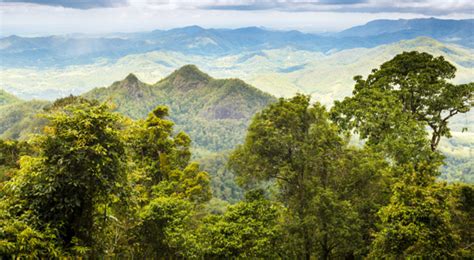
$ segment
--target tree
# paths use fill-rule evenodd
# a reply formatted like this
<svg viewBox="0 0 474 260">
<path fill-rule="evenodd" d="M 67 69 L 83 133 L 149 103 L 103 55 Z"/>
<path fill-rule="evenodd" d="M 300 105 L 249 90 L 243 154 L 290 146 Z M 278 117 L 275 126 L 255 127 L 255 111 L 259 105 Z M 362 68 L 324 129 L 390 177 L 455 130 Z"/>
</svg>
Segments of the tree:
<svg viewBox="0 0 474 260">
<path fill-rule="evenodd" d="M 325 108 L 317 103 L 311 106 L 307 96 L 298 95 L 288 100 L 282 99 L 256 115 L 249 128 L 245 143 L 234 151 L 229 162 L 241 181 L 247 184 L 254 184 L 260 180 L 274 180 L 279 188 L 279 199 L 288 210 L 289 223 L 286 227 L 292 243 L 288 248 L 293 250 L 293 257 L 308 259 L 317 255 L 324 258 L 354 253 L 361 243 L 358 232 L 361 228 L 358 208 L 355 204 L 357 196 L 351 196 L 346 181 L 361 181 L 360 189 L 365 190 L 372 183 L 380 181 L 381 173 L 379 169 L 373 172 L 375 176 L 365 183 L 359 177 L 366 171 L 351 162 L 351 157 L 363 158 L 347 146 L 347 140 L 339 135 L 337 126 L 330 122 Z M 366 160 L 371 160 L 374 165 L 384 165 L 383 160 L 376 160 L 374 155 L 369 155 Z"/>
<path fill-rule="evenodd" d="M 228 207 L 227 211 L 222 215 L 211 215 L 206 218 L 202 226 L 199 230 L 199 236 L 200 245 L 204 258 L 222 259 L 223 258 L 264 258 L 266 259 L 282 257 L 284 253 L 281 247 L 281 239 L 282 231 L 279 221 L 281 209 L 276 205 L 265 198 L 262 190 L 252 190 L 247 193 L 244 201 Z"/>
<path fill-rule="evenodd" d="M 183 131 L 173 136 L 173 122 L 167 119 L 168 113 L 168 108 L 163 106 L 157 106 L 146 119 L 133 124 L 127 135 L 130 145 L 130 152 L 132 160 L 130 162 L 130 176 L 137 216 L 136 225 L 132 229 L 134 236 L 133 240 L 138 244 L 135 255 L 145 257 L 196 257 L 195 238 L 194 231 L 196 227 L 193 223 L 199 207 L 211 198 L 210 183 L 208 173 L 200 171 L 198 163 L 190 163 L 190 139 Z"/>
<path fill-rule="evenodd" d="M 452 220 L 453 228 L 458 236 L 460 242 L 456 252 L 457 256 L 465 258 L 474 258 L 474 185 L 457 183 L 458 184 L 449 185 L 445 188 L 449 198 L 450 212 L 452 216 Z"/>
<path fill-rule="evenodd" d="M 63 110 L 48 116 L 50 123 L 43 136 L 39 136 L 35 142 L 39 154 L 35 156 L 26 156 L 21 159 L 20 170 L 5 186 L 6 199 L 5 204 L 11 219 L 17 218 L 24 221 L 28 226 L 40 232 L 47 230 L 56 230 L 57 240 L 66 251 L 80 250 L 75 253 L 84 253 L 84 250 L 91 250 L 89 254 L 94 254 L 96 242 L 100 238 L 96 236 L 97 232 L 106 222 L 105 212 L 97 210 L 108 206 L 111 202 L 111 196 L 122 197 L 122 188 L 126 179 L 124 168 L 124 145 L 119 131 L 120 127 L 120 118 L 117 114 L 111 113 L 106 105 L 99 105 L 79 104 L 81 105 L 68 106 Z"/>
<path fill-rule="evenodd" d="M 430 127 L 432 131 L 430 141 L 432 151 L 436 150 L 442 136 L 451 137 L 448 122 L 454 115 L 468 112 L 473 104 L 474 90 L 474 83 L 455 85 L 446 81 L 454 78 L 456 68 L 441 56 L 436 58 L 429 54 L 412 51 L 397 55 L 391 60 L 381 65 L 379 69 L 374 69 L 365 80 L 360 76 L 355 77 L 356 84 L 353 92 L 353 96 L 345 98 L 342 102 L 336 101 L 332 114 L 333 119 L 342 126 L 349 129 L 357 129 L 362 138 L 367 138 L 372 142 L 378 142 L 381 135 L 390 134 L 398 123 L 404 124 L 407 114 L 411 118 Z"/>
<path fill-rule="evenodd" d="M 191 224 L 191 219 L 194 213 L 192 205 L 189 201 L 173 197 L 160 196 L 154 199 L 140 211 L 140 223 L 135 230 L 136 234 L 136 239 L 140 243 L 135 255 L 145 258 L 165 258 L 167 259 L 180 257 L 191 256 L 193 245 L 188 245 L 192 237 L 190 237 L 188 232 L 192 229 Z"/>
<path fill-rule="evenodd" d="M 376 235 L 370 256 L 377 258 L 422 257 L 435 258 L 454 257 L 459 242 L 459 238 L 456 233 L 451 223 L 451 216 L 448 202 L 449 194 L 442 184 L 433 184 L 433 177 L 419 169 L 415 170 L 412 166 L 407 166 L 403 171 L 399 181 L 396 182 L 393 187 L 393 194 L 388 205 L 382 208 L 379 212 L 381 220 L 381 230 Z M 429 164 L 425 170 L 431 170 Z"/>
<path fill-rule="evenodd" d="M 390 174 L 394 179 L 390 203 L 379 210 L 380 225 L 372 246 L 371 257 L 454 257 L 459 241 L 451 222 L 452 218 L 446 201 L 450 197 L 434 180 L 438 176 L 443 157 L 436 149 L 442 136 L 450 137 L 449 119 L 459 113 L 466 113 L 471 108 L 474 91 L 474 83 L 454 85 L 446 81 L 454 77 L 455 67 L 441 57 L 436 58 L 426 53 L 406 52 L 385 63 L 378 69 L 374 69 L 365 81 L 361 76 L 355 77 L 356 83 L 352 96 L 346 98 L 341 102 L 336 102 L 331 112 L 332 119 L 345 130 L 354 130 L 359 133 L 361 138 L 367 140 L 366 146 L 383 152 L 390 166 Z M 431 138 L 428 137 L 427 127 L 431 127 Z"/>
<path fill-rule="evenodd" d="M 21 156 L 33 153 L 32 148 L 28 143 L 23 141 L 9 140 L 4 140 L 0 139 L 0 183 L 8 180 L 14 173 L 19 167 L 19 160 Z"/>
</svg>

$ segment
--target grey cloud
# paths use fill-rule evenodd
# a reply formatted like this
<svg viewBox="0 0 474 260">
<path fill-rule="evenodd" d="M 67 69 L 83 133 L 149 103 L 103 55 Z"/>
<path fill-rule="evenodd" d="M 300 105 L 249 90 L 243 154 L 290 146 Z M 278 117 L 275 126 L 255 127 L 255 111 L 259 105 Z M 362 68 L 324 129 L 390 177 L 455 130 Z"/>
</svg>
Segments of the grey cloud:
<svg viewBox="0 0 474 260">
<path fill-rule="evenodd" d="M 100 8 L 111 7 L 122 6 L 127 4 L 127 0 L 0 0 L 0 2 L 9 3 L 30 3 L 43 5 L 56 6 L 61 6 L 66 8 L 85 9 Z"/>
<path fill-rule="evenodd" d="M 126 5 L 132 5 L 144 7 L 154 7 L 167 6 L 167 8 L 187 10 L 218 10 L 241 11 L 276 10 L 286 12 L 349 12 L 380 13 L 384 12 L 389 13 L 410 13 L 428 15 L 446 15 L 459 13 L 470 14 L 474 14 L 474 1 L 470 0 L 0 0 L 0 2 L 32 3 L 46 5 L 61 6 L 71 8 L 84 9 L 110 7 Z"/>
<path fill-rule="evenodd" d="M 309 0 L 260 0 L 221 1 L 217 0 L 213 1 L 193 1 L 195 2 L 175 0 L 176 1 L 159 1 L 162 3 L 171 3 L 181 8 L 194 9 L 219 10 L 234 10 L 238 11 L 259 10 L 275 10 L 291 12 L 324 11 L 343 12 L 359 12 L 374 13 L 387 12 L 410 13 L 415 13 L 427 15 L 445 15 L 453 13 L 469 13 L 474 14 L 474 1 L 468 0 L 414 0 L 410 1 L 406 0 L 399 0 L 395 1 L 391 0 L 317 0 L 313 1 Z"/>
</svg>

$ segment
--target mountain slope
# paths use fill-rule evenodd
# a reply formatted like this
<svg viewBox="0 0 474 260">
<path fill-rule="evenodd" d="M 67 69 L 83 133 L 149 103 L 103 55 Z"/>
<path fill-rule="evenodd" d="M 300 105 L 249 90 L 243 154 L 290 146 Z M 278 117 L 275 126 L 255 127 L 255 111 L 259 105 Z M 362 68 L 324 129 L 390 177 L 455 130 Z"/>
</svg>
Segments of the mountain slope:
<svg viewBox="0 0 474 260">
<path fill-rule="evenodd" d="M 83 95 L 84 97 L 101 101 L 110 101 L 114 103 L 117 111 L 136 119 L 145 117 L 156 105 L 167 105 L 170 109 L 170 117 L 176 124 L 176 129 L 190 134 L 196 148 L 212 151 L 218 151 L 232 148 L 243 139 L 246 129 L 251 118 L 254 114 L 271 102 L 275 100 L 275 98 L 237 79 L 214 79 L 201 71 L 195 65 L 186 65 L 155 84 L 151 85 L 141 82 L 132 74 L 122 81 L 113 83 L 110 87 L 102 88 L 97 88 Z"/>
<path fill-rule="evenodd" d="M 33 100 L 31 101 L 19 102 L 4 106 L 0 106 L 0 138 L 5 139 L 18 139 L 23 140 L 27 139 L 30 134 L 38 133 L 41 132 L 46 120 L 38 117 L 38 113 L 43 112 L 43 109 L 51 102 Z"/>
<path fill-rule="evenodd" d="M 20 99 L 13 95 L 9 93 L 4 90 L 0 89 L 0 106 L 2 106 L 11 104 L 16 103 L 21 101 Z"/>
</svg>

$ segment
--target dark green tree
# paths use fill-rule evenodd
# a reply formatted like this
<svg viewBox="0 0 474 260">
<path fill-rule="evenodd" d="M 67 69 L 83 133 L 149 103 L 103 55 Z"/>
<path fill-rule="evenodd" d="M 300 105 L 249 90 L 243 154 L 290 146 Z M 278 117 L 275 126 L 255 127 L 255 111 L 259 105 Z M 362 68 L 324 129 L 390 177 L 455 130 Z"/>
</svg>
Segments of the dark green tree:
<svg viewBox="0 0 474 260">
<path fill-rule="evenodd" d="M 459 237 L 460 244 L 456 253 L 458 257 L 470 258 L 474 258 L 474 185 L 457 183 L 446 187 L 449 197 L 450 212 L 452 216 L 452 222 L 454 230 Z"/>
<path fill-rule="evenodd" d="M 450 137 L 449 119 L 459 113 L 467 113 L 471 107 L 474 90 L 474 84 L 453 85 L 446 80 L 454 78 L 455 67 L 441 57 L 436 58 L 426 53 L 406 52 L 381 65 L 380 69 L 374 69 L 365 81 L 361 76 L 355 77 L 356 83 L 352 96 L 346 98 L 341 102 L 336 102 L 331 112 L 332 119 L 344 129 L 358 132 L 361 138 L 367 140 L 366 145 L 384 153 L 387 160 L 391 165 L 391 174 L 394 178 L 390 203 L 379 211 L 381 223 L 373 244 L 371 256 L 376 257 L 454 257 L 459 241 L 451 223 L 451 216 L 447 201 L 449 197 L 446 192 L 435 183 L 435 177 L 439 175 L 439 168 L 442 163 L 442 155 L 436 150 L 442 136 Z M 425 130 L 430 127 L 431 133 Z"/>
<path fill-rule="evenodd" d="M 282 99 L 256 115 L 249 128 L 245 143 L 233 152 L 230 163 L 240 180 L 246 184 L 253 184 L 262 180 L 274 180 L 279 188 L 279 199 L 288 210 L 288 223 L 286 227 L 291 245 L 288 245 L 289 257 L 303 258 L 307 259 L 317 256 L 324 258 L 354 254 L 362 244 L 360 233 L 363 225 L 360 216 L 363 207 L 355 204 L 360 201 L 355 193 L 351 196 L 348 180 L 361 183 L 357 188 L 364 191 L 373 184 L 380 181 L 382 175 L 379 168 L 373 171 L 370 179 L 364 180 L 367 168 L 367 163 L 353 164 L 351 157 L 364 158 L 348 147 L 347 140 L 339 135 L 337 126 L 330 122 L 325 108 L 318 104 L 310 105 L 308 96 L 298 95 L 288 100 Z M 371 161 L 372 165 L 384 164 L 383 160 L 367 153 L 364 161 Z"/>
</svg>

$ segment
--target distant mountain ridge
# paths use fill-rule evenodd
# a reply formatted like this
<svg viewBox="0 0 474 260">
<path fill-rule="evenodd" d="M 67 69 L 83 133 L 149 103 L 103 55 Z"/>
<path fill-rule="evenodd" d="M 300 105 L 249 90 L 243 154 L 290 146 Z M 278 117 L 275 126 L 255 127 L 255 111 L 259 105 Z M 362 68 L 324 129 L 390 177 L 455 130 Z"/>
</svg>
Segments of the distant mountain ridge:
<svg viewBox="0 0 474 260">
<path fill-rule="evenodd" d="M 142 33 L 116 34 L 108 37 L 72 36 L 54 36 L 30 38 L 15 36 L 11 36 L 0 39 L 0 56 L 2 60 L 0 67 L 60 67 L 70 65 L 85 64 L 94 62 L 100 59 L 115 60 L 126 55 L 142 53 L 153 51 L 173 51 L 188 54 L 215 56 L 235 54 L 245 51 L 256 51 L 288 47 L 300 50 L 316 51 L 323 52 L 363 47 L 369 47 L 425 36 L 444 42 L 450 42 L 469 47 L 474 47 L 474 20 L 446 20 L 430 18 L 429 19 L 395 20 L 377 20 L 331 35 L 323 35 L 304 33 L 297 31 L 280 31 L 264 29 L 259 27 L 251 27 L 235 29 L 207 29 L 197 26 L 193 26 L 168 30 L 158 30 Z"/>
<path fill-rule="evenodd" d="M 458 20 L 445 20 L 430 18 L 428 19 L 409 19 L 387 20 L 375 20 L 361 26 L 352 27 L 337 34 L 336 36 L 344 39 L 351 38 L 355 38 L 364 39 L 368 38 L 373 40 L 373 44 L 386 43 L 402 40 L 411 39 L 422 36 L 429 37 L 445 43 L 455 43 L 470 48 L 474 48 L 474 19 Z"/>
<path fill-rule="evenodd" d="M 343 37 L 363 37 L 393 33 L 405 32 L 406 33 L 410 32 L 414 33 L 423 34 L 426 36 L 434 38 L 439 37 L 453 37 L 472 36 L 474 32 L 474 19 L 456 20 L 429 18 L 428 19 L 425 18 L 421 19 L 408 19 L 388 20 L 384 19 L 372 21 L 360 26 L 356 26 L 340 32 L 336 36 Z"/>
</svg>

